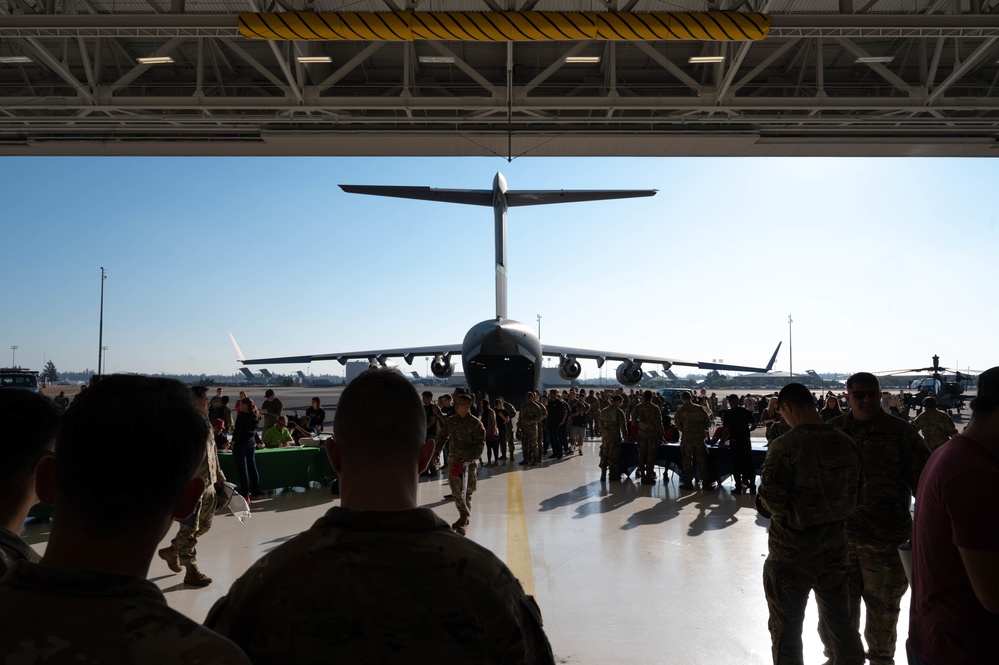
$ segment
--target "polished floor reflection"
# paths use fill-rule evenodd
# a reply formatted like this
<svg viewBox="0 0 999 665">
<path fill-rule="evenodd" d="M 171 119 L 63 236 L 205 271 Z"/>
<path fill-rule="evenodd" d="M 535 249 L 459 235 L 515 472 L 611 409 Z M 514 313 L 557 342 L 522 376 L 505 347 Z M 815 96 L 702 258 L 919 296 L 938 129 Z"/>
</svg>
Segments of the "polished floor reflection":
<svg viewBox="0 0 999 665">
<path fill-rule="evenodd" d="M 513 463 L 481 469 L 468 537 L 491 549 L 510 566 L 537 598 L 558 663 L 598 665 L 611 662 L 720 665 L 771 663 L 767 609 L 762 590 L 762 566 L 767 553 L 767 522 L 756 514 L 752 495 L 732 495 L 730 482 L 714 492 L 679 491 L 677 479 L 652 485 L 600 482 L 596 455 L 597 441 L 587 441 L 583 454 L 529 469 Z M 254 515 L 243 525 L 230 515 L 219 515 L 198 548 L 199 565 L 215 582 L 205 589 L 188 588 L 156 558 L 148 576 L 164 590 L 171 606 L 200 621 L 217 598 L 258 557 L 304 529 L 339 500 L 324 489 L 272 492 L 253 505 Z M 421 483 L 419 500 L 451 523 L 457 516 L 445 481 L 429 480 Z M 804 638 L 806 665 L 825 662 L 814 628 L 818 617 L 810 602 Z M 48 523 L 29 524 L 25 536 L 40 551 L 44 551 Z M 900 645 L 907 633 L 908 593 L 900 617 Z M 895 662 L 905 663 L 904 650 L 900 648 Z"/>
</svg>

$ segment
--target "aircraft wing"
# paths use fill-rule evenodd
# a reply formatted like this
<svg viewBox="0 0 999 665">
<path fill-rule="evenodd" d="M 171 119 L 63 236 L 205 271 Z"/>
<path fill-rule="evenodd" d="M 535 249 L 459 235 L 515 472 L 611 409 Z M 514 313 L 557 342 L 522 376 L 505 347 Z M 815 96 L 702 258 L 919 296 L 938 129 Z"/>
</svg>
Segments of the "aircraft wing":
<svg viewBox="0 0 999 665">
<path fill-rule="evenodd" d="M 507 207 L 604 200 L 654 196 L 658 190 L 652 189 L 650 190 L 511 190 L 506 192 Z"/>
<path fill-rule="evenodd" d="M 230 332 L 229 336 L 239 362 L 245 365 L 262 364 L 297 364 L 310 363 L 316 361 L 335 360 L 344 366 L 348 360 L 362 360 L 382 362 L 389 358 L 402 358 L 407 364 L 411 364 L 414 357 L 461 355 L 461 345 L 457 344 L 391 349 L 378 349 L 374 350 L 266 358 L 260 358 L 248 359 L 244 357 Z"/>
<path fill-rule="evenodd" d="M 778 343 L 777 347 L 769 361 L 765 367 L 753 367 L 711 362 L 683 360 L 653 356 L 646 356 L 607 351 L 603 351 L 556 346 L 543 344 L 543 356 L 553 356 L 590 359 L 596 360 L 599 368 L 606 360 L 621 361 L 632 361 L 642 364 L 658 364 L 668 371 L 672 365 L 688 366 L 706 370 L 719 370 L 745 372 L 767 372 L 771 371 L 782 343 Z"/>
<path fill-rule="evenodd" d="M 342 185 L 338 186 L 345 192 L 399 198 L 488 206 L 493 206 L 493 190 L 453 189 L 442 189 L 418 186 L 386 186 L 364 185 Z"/>
</svg>

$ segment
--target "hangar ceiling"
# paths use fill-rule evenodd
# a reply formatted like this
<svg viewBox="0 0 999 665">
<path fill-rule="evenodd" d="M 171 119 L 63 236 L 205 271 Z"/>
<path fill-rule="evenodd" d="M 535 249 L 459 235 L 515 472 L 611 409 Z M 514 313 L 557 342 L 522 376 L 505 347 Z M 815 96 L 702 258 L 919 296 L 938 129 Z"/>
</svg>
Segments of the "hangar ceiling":
<svg viewBox="0 0 999 665">
<path fill-rule="evenodd" d="M 503 157 L 581 155 L 997 156 L 999 129 L 999 0 L 607 0 L 425 0 L 364 0 L 349 3 L 331 0 L 157 0 L 0 0 L 0 155 L 499 155 Z M 501 12 L 702 12 L 712 10 L 767 13 L 770 32 L 760 41 L 638 41 L 588 40 L 532 41 L 278 41 L 245 39 L 238 30 L 239 12 Z M 155 55 L 172 62 L 142 65 L 137 59 Z M 697 56 L 721 56 L 721 63 L 690 63 Z M 300 57 L 329 57 L 329 62 L 301 63 Z"/>
</svg>

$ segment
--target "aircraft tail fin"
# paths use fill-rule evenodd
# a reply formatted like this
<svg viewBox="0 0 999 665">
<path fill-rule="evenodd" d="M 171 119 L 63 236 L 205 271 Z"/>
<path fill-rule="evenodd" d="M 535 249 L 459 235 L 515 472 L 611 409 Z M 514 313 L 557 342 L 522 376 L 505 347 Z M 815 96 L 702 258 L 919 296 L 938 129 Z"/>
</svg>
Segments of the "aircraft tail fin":
<svg viewBox="0 0 999 665">
<path fill-rule="evenodd" d="M 273 376 L 269 371 L 269 370 L 262 368 L 260 372 L 268 381 L 273 380 Z"/>
<path fill-rule="evenodd" d="M 506 192 L 507 205 L 510 207 L 605 200 L 654 196 L 658 190 L 653 189 L 649 190 L 510 190 Z"/>
<path fill-rule="evenodd" d="M 240 367 L 240 371 L 244 376 L 250 382 L 254 381 L 254 377 L 251 370 L 245 367 Z"/>
<path fill-rule="evenodd" d="M 246 359 L 245 358 L 242 353 L 236 342 L 232 333 L 228 333 L 230 340 L 236 355 L 237 361 L 242 362 Z"/>
<path fill-rule="evenodd" d="M 415 186 L 385 186 L 363 185 L 338 185 L 344 192 L 389 197 L 473 205 L 488 206 L 493 206 L 493 190 L 449 189 L 443 189 Z"/>
<path fill-rule="evenodd" d="M 780 348 L 783 342 L 779 342 L 771 358 L 766 366 L 766 373 L 772 370 L 774 364 L 778 354 Z"/>
</svg>

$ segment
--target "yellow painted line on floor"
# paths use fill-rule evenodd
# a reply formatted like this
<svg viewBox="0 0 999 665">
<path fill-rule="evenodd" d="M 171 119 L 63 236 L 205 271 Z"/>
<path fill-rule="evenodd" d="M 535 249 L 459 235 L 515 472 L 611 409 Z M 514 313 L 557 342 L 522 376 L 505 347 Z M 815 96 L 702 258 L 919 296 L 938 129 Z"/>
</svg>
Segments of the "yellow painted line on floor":
<svg viewBox="0 0 999 665">
<path fill-rule="evenodd" d="M 532 560 L 529 542 L 520 472 L 514 471 L 505 474 L 507 481 L 507 565 L 521 582 L 525 592 L 531 596 L 535 595 Z"/>
</svg>

